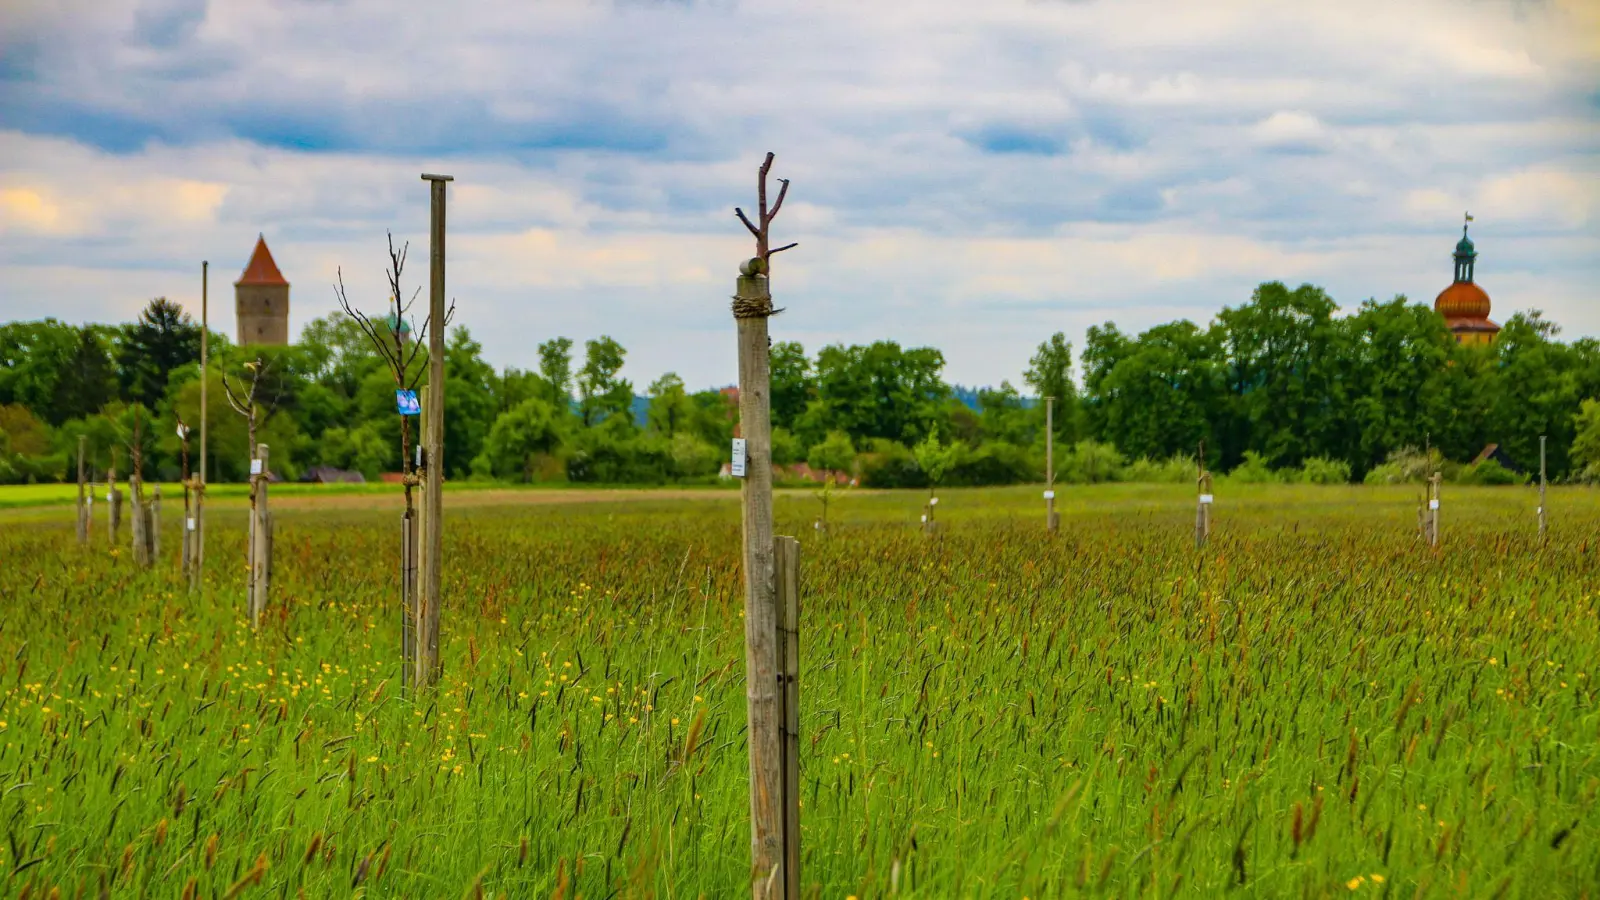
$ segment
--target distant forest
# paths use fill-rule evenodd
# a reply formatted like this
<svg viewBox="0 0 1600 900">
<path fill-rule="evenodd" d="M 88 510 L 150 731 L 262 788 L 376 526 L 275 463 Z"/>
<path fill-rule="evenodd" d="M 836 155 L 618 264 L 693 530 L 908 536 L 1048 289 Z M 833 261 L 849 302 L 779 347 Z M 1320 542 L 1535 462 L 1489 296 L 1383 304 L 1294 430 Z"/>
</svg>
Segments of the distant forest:
<svg viewBox="0 0 1600 900">
<path fill-rule="evenodd" d="M 1022 384 L 970 390 L 946 384 L 940 350 L 885 342 L 825 346 L 813 355 L 792 341 L 772 345 L 774 460 L 792 478 L 809 471 L 847 472 L 875 487 L 1025 483 L 1044 477 L 1045 395 L 1054 397 L 1058 480 L 1191 480 L 1202 441 L 1208 467 L 1246 480 L 1395 481 L 1441 467 L 1458 479 L 1505 483 L 1538 466 L 1539 437 L 1546 434 L 1552 479 L 1600 477 L 1600 342 L 1587 337 L 1567 343 L 1538 311 L 1511 316 L 1491 347 L 1458 346 L 1434 310 L 1399 297 L 1340 316 L 1324 290 L 1269 282 L 1204 326 L 1179 320 L 1132 335 L 1109 323 L 1091 328 L 1079 355 L 1061 333 L 1045 336 L 1028 363 Z M 661 483 L 714 481 L 727 453 L 738 409 L 726 391 L 692 391 L 670 371 L 640 390 L 621 375 L 627 350 L 605 335 L 578 345 L 560 336 L 540 344 L 537 370 L 492 367 L 465 326 L 447 333 L 446 469 L 449 477 L 529 482 Z M 78 437 L 84 434 L 97 478 L 113 463 L 125 475 L 138 416 L 146 478 L 176 479 L 180 466 L 179 420 L 198 427 L 200 327 L 174 303 L 156 298 L 133 323 L 79 327 L 50 319 L 0 325 L 0 483 L 75 480 Z M 294 347 L 238 347 L 213 333 L 208 392 L 212 481 L 242 479 L 249 467 L 245 421 L 229 406 L 222 379 L 238 387 L 255 360 L 262 366 L 260 440 L 271 445 L 274 472 L 292 480 L 315 466 L 359 471 L 370 479 L 401 465 L 394 378 L 354 320 L 340 313 L 309 322 Z M 1470 463 L 1491 443 L 1509 465 Z"/>
</svg>

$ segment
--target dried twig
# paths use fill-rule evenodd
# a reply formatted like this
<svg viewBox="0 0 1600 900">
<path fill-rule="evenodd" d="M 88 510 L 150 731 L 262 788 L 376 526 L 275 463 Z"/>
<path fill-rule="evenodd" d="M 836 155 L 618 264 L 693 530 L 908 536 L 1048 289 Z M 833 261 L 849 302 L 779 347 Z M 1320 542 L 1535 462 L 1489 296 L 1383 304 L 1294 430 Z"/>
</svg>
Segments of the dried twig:
<svg viewBox="0 0 1600 900">
<path fill-rule="evenodd" d="M 769 249 L 770 225 L 777 216 L 784 202 L 790 182 L 786 179 L 777 179 L 781 186 L 777 196 L 770 209 L 768 205 L 767 180 L 775 157 L 774 153 L 768 152 L 758 172 L 758 196 L 757 223 L 753 223 L 740 207 L 735 208 L 736 216 L 756 239 L 756 257 L 769 264 L 771 255 L 796 247 L 797 243 L 793 242 L 774 249 Z"/>
</svg>

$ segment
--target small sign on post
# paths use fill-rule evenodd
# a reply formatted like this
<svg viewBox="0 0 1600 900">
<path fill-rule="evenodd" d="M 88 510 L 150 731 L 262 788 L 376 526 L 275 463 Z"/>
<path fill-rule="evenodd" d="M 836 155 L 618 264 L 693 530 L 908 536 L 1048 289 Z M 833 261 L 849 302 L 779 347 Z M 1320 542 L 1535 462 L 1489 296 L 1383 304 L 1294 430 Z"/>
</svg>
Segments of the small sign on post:
<svg viewBox="0 0 1600 900">
<path fill-rule="evenodd" d="M 403 416 L 419 416 L 421 411 L 417 393 L 413 390 L 396 390 L 396 404 L 398 413 Z"/>
<path fill-rule="evenodd" d="M 262 460 L 258 458 L 251 460 L 250 473 L 253 476 L 263 475 Z"/>
<path fill-rule="evenodd" d="M 747 459 L 746 448 L 746 440 L 742 438 L 732 438 L 731 474 L 735 477 L 746 478 L 746 463 Z"/>
</svg>

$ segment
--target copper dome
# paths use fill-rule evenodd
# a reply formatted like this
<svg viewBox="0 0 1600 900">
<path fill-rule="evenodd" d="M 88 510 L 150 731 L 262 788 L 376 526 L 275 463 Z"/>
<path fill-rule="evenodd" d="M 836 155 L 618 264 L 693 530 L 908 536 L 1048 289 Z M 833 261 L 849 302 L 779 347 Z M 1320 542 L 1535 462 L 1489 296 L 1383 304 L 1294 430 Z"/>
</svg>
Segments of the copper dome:
<svg viewBox="0 0 1600 900">
<path fill-rule="evenodd" d="M 1456 281 L 1446 288 L 1436 297 L 1435 310 L 1447 319 L 1486 319 L 1492 310 L 1489 296 L 1477 285 L 1470 281 Z"/>
</svg>

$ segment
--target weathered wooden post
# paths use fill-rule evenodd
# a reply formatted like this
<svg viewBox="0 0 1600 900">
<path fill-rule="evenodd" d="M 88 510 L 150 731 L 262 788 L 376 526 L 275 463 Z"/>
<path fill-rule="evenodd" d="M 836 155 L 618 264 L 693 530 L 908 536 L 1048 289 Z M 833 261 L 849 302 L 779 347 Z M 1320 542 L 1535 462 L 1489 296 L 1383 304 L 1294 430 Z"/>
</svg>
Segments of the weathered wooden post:
<svg viewBox="0 0 1600 900">
<path fill-rule="evenodd" d="M 445 300 L 446 266 L 446 187 L 453 176 L 423 174 L 422 179 L 430 182 L 431 204 L 430 248 L 430 306 L 428 404 L 424 410 L 424 465 L 427 473 L 423 491 L 423 529 L 421 536 L 417 615 L 417 687 L 434 684 L 440 673 L 439 647 L 442 571 L 442 484 L 445 474 L 444 461 L 445 347 L 446 313 Z"/>
<path fill-rule="evenodd" d="M 130 495 L 132 502 L 131 539 L 132 558 L 134 563 L 141 568 L 148 568 L 151 562 L 149 555 L 149 540 L 147 530 L 149 520 L 143 497 L 142 480 L 136 469 L 130 474 L 129 483 Z"/>
<path fill-rule="evenodd" d="M 1545 540 L 1547 534 L 1546 475 L 1546 436 L 1540 435 L 1540 471 L 1538 517 L 1538 531 L 1541 542 Z"/>
<path fill-rule="evenodd" d="M 194 503 L 192 517 L 185 524 L 188 531 L 192 533 L 193 551 L 193 564 L 190 577 L 190 590 L 203 590 L 204 537 L 205 533 L 204 497 L 207 480 L 208 447 L 207 443 L 208 429 L 208 261 L 202 261 L 202 313 L 200 389 L 200 449 L 199 466 L 194 485 Z"/>
<path fill-rule="evenodd" d="M 1047 531 L 1051 533 L 1057 532 L 1059 525 L 1059 517 L 1055 507 L 1053 452 L 1053 397 L 1046 397 L 1046 448 L 1047 452 L 1046 467 L 1047 485 L 1044 495 L 1047 511 Z"/>
<path fill-rule="evenodd" d="M 85 454 L 86 436 L 80 435 L 78 439 L 77 470 L 77 489 L 76 522 L 77 538 L 80 545 L 86 545 L 88 541 L 89 525 L 89 507 L 87 503 L 88 494 L 86 490 Z"/>
<path fill-rule="evenodd" d="M 176 433 L 180 440 L 181 452 L 181 484 L 183 491 L 183 516 L 181 524 L 180 559 L 180 569 L 182 576 L 188 581 L 191 591 L 194 587 L 193 568 L 195 548 L 194 543 L 194 519 L 193 500 L 194 486 L 190 469 L 189 444 L 189 427 L 180 419 L 177 424 Z"/>
<path fill-rule="evenodd" d="M 258 444 L 251 467 L 252 499 L 251 506 L 249 608 L 252 629 L 258 629 L 261 617 L 270 598 L 273 525 L 268 502 L 269 470 L 269 448 L 267 444 Z"/>
<path fill-rule="evenodd" d="M 788 681 L 789 658 L 779 655 L 788 608 L 779 609 L 779 556 L 792 560 L 792 579 L 784 589 L 784 600 L 798 609 L 798 544 L 791 538 L 776 539 L 773 534 L 769 335 L 768 318 L 774 313 L 769 284 L 770 255 L 792 247 L 769 248 L 769 228 L 784 200 L 789 182 L 785 180 L 770 210 L 767 201 L 767 179 L 775 155 L 768 153 L 758 172 L 758 226 L 738 208 L 734 212 L 756 239 L 756 256 L 742 263 L 731 308 L 737 330 L 741 445 L 744 459 L 734 461 L 736 471 L 743 463 L 742 510 L 748 722 L 746 734 L 750 757 L 751 851 L 751 889 L 755 900 L 798 897 L 799 868 L 798 792 L 792 798 L 785 793 L 786 766 L 791 760 L 798 785 L 798 758 L 784 755 L 786 714 L 798 723 L 797 702 L 790 711 L 783 705 L 792 685 L 797 700 L 798 680 Z M 794 673 L 798 674 L 798 642 L 795 638 Z"/>
<path fill-rule="evenodd" d="M 1198 497 L 1195 542 L 1197 549 L 1202 548 L 1209 539 L 1212 521 L 1211 511 L 1214 499 L 1212 475 L 1206 469 L 1203 440 L 1199 447 L 1198 466 L 1199 472 L 1197 480 Z"/>
<path fill-rule="evenodd" d="M 1438 548 L 1440 541 L 1440 508 L 1442 477 L 1441 472 L 1435 472 L 1428 480 L 1428 526 L 1429 543 L 1431 547 Z"/>
<path fill-rule="evenodd" d="M 421 600 L 419 585 L 425 577 L 426 554 L 421 550 L 429 532 L 428 517 L 428 505 L 425 501 L 414 510 L 408 535 L 410 571 L 403 573 L 404 605 L 410 620 L 402 631 L 402 651 L 404 661 L 411 666 L 411 671 L 402 682 L 411 687 L 427 684 L 419 658 L 418 636 L 423 629 Z M 427 384 L 418 389 L 420 410 L 418 441 L 413 476 L 417 487 L 425 499 L 430 473 L 426 464 L 426 449 L 429 445 L 429 394 Z"/>
</svg>

